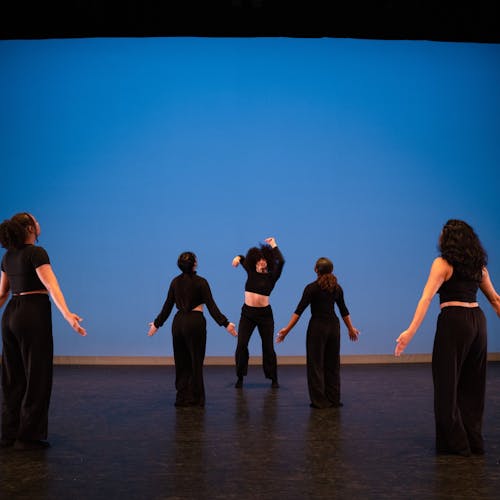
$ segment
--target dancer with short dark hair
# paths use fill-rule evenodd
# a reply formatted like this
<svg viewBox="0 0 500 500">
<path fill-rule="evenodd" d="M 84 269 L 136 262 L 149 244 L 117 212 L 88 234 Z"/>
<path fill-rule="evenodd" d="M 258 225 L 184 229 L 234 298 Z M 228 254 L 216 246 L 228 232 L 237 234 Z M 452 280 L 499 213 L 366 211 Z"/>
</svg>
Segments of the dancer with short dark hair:
<svg viewBox="0 0 500 500">
<path fill-rule="evenodd" d="M 333 272 L 333 263 L 328 258 L 322 257 L 317 260 L 314 269 L 317 275 L 317 279 L 305 287 L 300 301 L 290 319 L 288 325 L 280 330 L 277 335 L 277 343 L 282 342 L 290 331 L 296 324 L 307 307 L 311 306 L 311 317 L 307 329 L 306 344 L 307 376 L 311 408 L 321 409 L 342 406 L 340 399 L 340 323 L 334 309 L 335 303 L 339 309 L 342 318 L 348 330 L 350 341 L 358 341 L 359 332 L 351 323 L 349 311 L 345 304 L 343 290 Z"/>
<path fill-rule="evenodd" d="M 484 442 L 482 434 L 482 424 L 484 409 L 487 360 L 487 330 L 486 319 L 476 299 L 478 287 L 482 290 L 496 312 L 500 317 L 500 297 L 494 288 L 487 270 L 487 254 L 472 227 L 464 221 L 451 219 L 443 226 L 439 239 L 440 256 L 433 261 L 427 281 L 409 327 L 398 336 L 394 355 L 400 356 L 417 331 L 424 319 L 434 295 L 439 294 L 441 311 L 438 317 L 432 356 L 432 368 L 434 391 L 434 410 L 436 434 L 436 449 L 438 453 L 458 454 L 464 456 L 484 453 Z"/>
<path fill-rule="evenodd" d="M 48 414 L 52 388 L 53 366 L 53 340 L 50 296 L 65 319 L 76 332 L 85 337 L 86 331 L 80 325 L 82 318 L 69 310 L 45 249 L 35 244 L 41 232 L 39 224 L 33 215 L 24 212 L 17 214 L 0 224 L 0 244 L 7 250 L 2 259 L 0 285 L 0 308 L 12 293 L 2 317 L 2 408 L 1 447 L 15 446 L 20 449 L 42 449 L 48 447 Z"/>
<path fill-rule="evenodd" d="M 277 245 L 274 237 L 265 238 L 265 244 L 250 248 L 245 256 L 237 255 L 232 262 L 233 268 L 241 264 L 247 274 L 247 279 L 245 285 L 245 299 L 242 307 L 238 331 L 238 342 L 235 354 L 237 380 L 235 387 L 240 389 L 243 385 L 243 378 L 247 375 L 249 356 L 248 344 L 253 331 L 257 327 L 261 338 L 262 346 L 263 368 L 265 377 L 272 380 L 271 388 L 278 388 L 277 361 L 273 340 L 274 332 L 274 319 L 269 297 L 282 272 L 285 261 Z"/>
<path fill-rule="evenodd" d="M 206 320 L 203 314 L 203 305 L 206 305 L 209 312 L 218 325 L 224 326 L 231 335 L 238 336 L 234 324 L 229 322 L 227 318 L 221 312 L 214 301 L 208 281 L 196 273 L 198 261 L 195 254 L 191 252 L 184 252 L 179 256 L 177 264 L 182 273 L 171 281 L 166 299 L 160 312 L 153 322 L 149 324 L 148 336 L 153 336 L 169 317 L 175 304 L 178 310 L 173 320 L 172 327 L 173 347 L 176 375 L 175 385 L 177 392 L 175 406 L 180 407 L 194 406 L 203 407 L 205 403 L 205 393 L 203 375 L 203 365 L 206 349 Z"/>
</svg>

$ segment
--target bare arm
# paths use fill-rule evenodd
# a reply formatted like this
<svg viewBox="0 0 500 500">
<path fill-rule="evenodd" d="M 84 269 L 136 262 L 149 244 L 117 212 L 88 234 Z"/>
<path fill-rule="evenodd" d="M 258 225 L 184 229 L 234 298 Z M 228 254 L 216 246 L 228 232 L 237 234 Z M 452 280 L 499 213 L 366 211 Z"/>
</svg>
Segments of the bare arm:
<svg viewBox="0 0 500 500">
<path fill-rule="evenodd" d="M 0 307 L 2 307 L 8 298 L 9 296 L 10 288 L 10 284 L 8 279 L 7 274 L 2 271 L 1 273 L 0 280 Z"/>
<path fill-rule="evenodd" d="M 86 330 L 80 326 L 82 318 L 70 311 L 67 305 L 63 294 L 60 288 L 59 284 L 50 264 L 45 264 L 36 268 L 36 271 L 39 278 L 48 291 L 54 302 L 64 318 L 76 332 L 83 336 L 86 336 Z"/>
<path fill-rule="evenodd" d="M 287 326 L 278 331 L 276 342 L 281 343 L 292 328 L 293 328 L 300 318 L 300 316 L 295 313 L 293 313 L 289 322 Z"/>
<path fill-rule="evenodd" d="M 496 291 L 491 281 L 487 268 L 485 267 L 483 270 L 483 276 L 482 280 L 480 284 L 480 288 L 488 300 L 499 317 L 500 317 L 500 296 Z"/>
<path fill-rule="evenodd" d="M 452 268 L 443 258 L 439 257 L 434 260 L 425 286 L 421 297 L 418 303 L 412 320 L 408 328 L 400 334 L 396 341 L 395 355 L 398 356 L 403 352 L 417 331 L 424 319 L 431 303 L 432 299 L 439 289 L 443 282 L 451 276 L 452 272 Z"/>
</svg>

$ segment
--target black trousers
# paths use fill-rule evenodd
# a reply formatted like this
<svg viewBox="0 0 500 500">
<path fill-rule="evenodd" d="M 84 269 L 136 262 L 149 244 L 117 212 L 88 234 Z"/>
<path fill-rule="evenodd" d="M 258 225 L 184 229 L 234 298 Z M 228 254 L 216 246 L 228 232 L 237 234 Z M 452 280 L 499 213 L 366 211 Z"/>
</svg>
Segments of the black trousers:
<svg viewBox="0 0 500 500">
<path fill-rule="evenodd" d="M 203 366 L 206 349 L 206 319 L 201 311 L 179 312 L 174 316 L 172 325 L 173 347 L 176 376 L 175 386 L 177 391 L 175 406 L 205 406 L 205 395 L 203 373 Z"/>
<path fill-rule="evenodd" d="M 336 316 L 322 317 L 316 317 L 312 316 L 309 321 L 306 338 L 307 377 L 310 400 L 312 405 L 317 408 L 325 408 L 339 405 L 340 401 L 340 325 L 339 320 Z"/>
<path fill-rule="evenodd" d="M 245 304 L 242 307 L 238 331 L 238 340 L 235 355 L 236 369 L 237 377 L 247 376 L 249 356 L 248 346 L 253 330 L 257 327 L 261 338 L 262 346 L 263 370 L 266 378 L 274 380 L 277 380 L 277 359 L 274 347 L 274 321 L 272 309 L 270 305 L 265 307 L 252 307 Z"/>
<path fill-rule="evenodd" d="M 441 310 L 438 318 L 432 358 L 432 368 L 434 388 L 434 405 L 436 432 L 436 447 L 438 451 L 465 454 L 472 453 L 481 453 L 484 449 L 482 433 L 482 425 L 485 397 L 487 358 L 487 333 L 485 316 L 480 308 L 446 307 Z"/>
<path fill-rule="evenodd" d="M 53 365 L 53 346 L 51 308 L 49 297 L 43 293 L 12 297 L 7 305 L 2 318 L 2 406 L 2 418 L 1 431 L 2 439 L 39 440 L 47 439 L 48 429 L 48 414 L 52 387 Z"/>
</svg>

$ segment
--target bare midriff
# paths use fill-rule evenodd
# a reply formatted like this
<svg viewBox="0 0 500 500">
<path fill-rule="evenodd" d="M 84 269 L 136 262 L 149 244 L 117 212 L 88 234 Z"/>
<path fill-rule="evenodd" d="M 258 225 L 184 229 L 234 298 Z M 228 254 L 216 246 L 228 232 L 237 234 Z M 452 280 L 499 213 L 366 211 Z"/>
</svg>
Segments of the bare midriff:
<svg viewBox="0 0 500 500">
<path fill-rule="evenodd" d="M 257 293 L 246 291 L 245 292 L 245 304 L 251 307 L 267 307 L 269 304 L 269 296 L 262 295 Z"/>
<path fill-rule="evenodd" d="M 449 301 L 441 304 L 440 303 L 440 308 L 442 309 L 446 307 L 454 306 L 457 307 L 474 308 L 479 307 L 479 306 L 478 302 L 469 302 L 453 301 Z"/>
</svg>

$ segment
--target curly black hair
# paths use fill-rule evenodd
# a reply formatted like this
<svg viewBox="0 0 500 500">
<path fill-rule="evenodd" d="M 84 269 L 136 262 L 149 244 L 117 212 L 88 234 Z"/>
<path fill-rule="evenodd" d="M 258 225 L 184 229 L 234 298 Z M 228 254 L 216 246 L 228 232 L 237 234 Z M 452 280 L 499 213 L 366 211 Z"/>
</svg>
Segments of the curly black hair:
<svg viewBox="0 0 500 500">
<path fill-rule="evenodd" d="M 36 224 L 32 216 L 26 212 L 16 213 L 11 219 L 4 220 L 0 225 L 0 244 L 7 249 L 12 249 L 21 248 L 25 241 L 29 227 L 35 227 Z"/>
<path fill-rule="evenodd" d="M 473 228 L 464 221 L 456 219 L 449 219 L 443 227 L 439 240 L 438 247 L 442 257 L 451 265 L 458 274 L 468 279 L 481 282 L 483 269 L 487 264 L 487 254 Z"/>
<path fill-rule="evenodd" d="M 272 251 L 272 247 L 267 244 L 260 244 L 260 247 L 251 247 L 247 252 L 245 257 L 246 265 L 250 268 L 255 268 L 258 261 L 262 259 L 266 260 L 267 264 L 267 268 L 268 272 L 273 272 L 276 263 L 274 255 Z"/>
<path fill-rule="evenodd" d="M 330 293 L 334 291 L 338 285 L 337 279 L 333 272 L 333 264 L 331 260 L 325 257 L 320 257 L 316 262 L 315 266 L 315 270 L 318 275 L 317 281 L 321 289 L 330 292 Z"/>
</svg>

